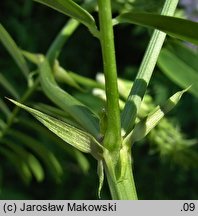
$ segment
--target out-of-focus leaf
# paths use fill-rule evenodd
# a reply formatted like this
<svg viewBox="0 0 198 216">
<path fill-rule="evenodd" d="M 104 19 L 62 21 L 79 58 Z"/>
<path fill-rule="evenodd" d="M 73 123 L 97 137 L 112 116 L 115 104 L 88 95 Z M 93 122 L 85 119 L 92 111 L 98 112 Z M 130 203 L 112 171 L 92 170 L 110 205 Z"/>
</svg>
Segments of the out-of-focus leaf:
<svg viewBox="0 0 198 216">
<path fill-rule="evenodd" d="M 50 171 L 53 175 L 54 178 L 58 181 L 59 181 L 61 176 L 63 173 L 62 167 L 61 166 L 59 162 L 53 153 L 46 148 L 40 143 L 36 140 L 29 136 L 18 131 L 13 130 L 9 130 L 8 133 L 11 136 L 18 140 L 19 140 L 20 144 L 24 145 L 28 148 L 32 150 L 35 154 L 39 156 L 46 166 Z"/>
<path fill-rule="evenodd" d="M 85 88 L 89 89 L 98 88 L 105 89 L 105 88 L 104 84 L 98 82 L 92 79 L 85 77 L 82 76 L 76 73 L 74 73 L 70 71 L 68 72 L 71 77 L 79 84 L 83 86 Z"/>
<path fill-rule="evenodd" d="M 90 166 L 88 159 L 84 156 L 85 155 L 76 149 L 75 150 L 74 152 L 73 150 L 73 155 L 77 161 L 79 166 L 84 174 L 87 174 L 89 170 Z"/>
<path fill-rule="evenodd" d="M 167 113 L 175 107 L 179 101 L 182 96 L 188 89 L 185 89 L 185 90 L 177 92 L 167 100 L 165 104 L 161 106 L 157 106 L 148 116 L 144 118 L 137 123 L 134 128 L 125 139 L 124 142 L 126 142 L 129 146 L 130 144 L 135 142 L 138 141 L 146 136 L 159 122 L 165 115 Z"/>
<path fill-rule="evenodd" d="M 79 22 L 78 21 L 74 19 L 70 19 L 66 24 L 61 30 L 58 34 L 54 40 L 51 44 L 47 52 L 46 56 L 49 61 L 50 65 L 53 65 L 54 62 L 58 57 L 61 52 L 62 49 L 64 45 L 74 32 L 77 28 L 79 26 Z"/>
<path fill-rule="evenodd" d="M 14 59 L 18 66 L 21 70 L 26 78 L 28 77 L 29 71 L 28 67 L 24 58 L 20 50 L 14 41 L 9 34 L 1 24 L 0 25 L 0 39 L 3 44 L 7 50 L 13 58 Z"/>
<path fill-rule="evenodd" d="M 0 85 L 4 87 L 14 98 L 19 99 L 20 97 L 18 93 L 17 92 L 17 91 L 10 83 L 3 75 L 3 74 L 0 73 Z"/>
<path fill-rule="evenodd" d="M 36 157 L 32 154 L 26 151 L 25 149 L 9 140 L 3 140 L 3 144 L 4 143 L 14 152 L 22 159 L 26 162 L 29 168 L 34 176 L 38 182 L 43 181 L 44 177 L 44 171 L 40 163 Z"/>
<path fill-rule="evenodd" d="M 186 64 L 191 66 L 193 69 L 197 71 L 198 65 L 198 52 L 193 49 L 186 43 L 180 42 L 182 41 L 174 40 L 169 40 L 166 47 L 165 48 L 169 50 L 169 51 L 175 55 L 180 59 L 186 63 Z"/>
<path fill-rule="evenodd" d="M 19 157 L 18 156 L 18 155 L 13 152 L 14 151 L 8 150 L 8 149 L 1 146 L 0 150 L 0 154 L 4 155 L 12 164 L 13 166 L 19 174 L 24 182 L 27 184 L 31 181 L 32 177 L 31 173 L 28 166 L 24 160 L 23 160 Z"/>
<path fill-rule="evenodd" d="M 11 113 L 11 112 L 3 100 L 0 98 L 0 110 L 2 110 L 2 112 L 7 116 L 5 117 L 9 117 Z"/>
<path fill-rule="evenodd" d="M 55 135 L 45 127 L 38 122 L 35 122 L 27 121 L 23 119 L 19 119 L 19 123 L 22 124 L 27 127 L 34 131 L 35 131 L 41 134 L 45 137 L 47 138 L 57 145 L 62 149 L 66 152 L 65 153 L 69 155 L 76 160 L 80 167 L 83 172 L 84 173 L 86 174 L 88 172 L 89 168 L 89 162 L 85 155 L 81 152 L 70 145 L 65 145 L 65 142 L 57 136 L 53 136 Z"/>
<path fill-rule="evenodd" d="M 24 57 L 32 63 L 38 65 L 39 63 L 39 54 L 32 53 L 25 50 L 23 50 L 21 51 Z"/>
<path fill-rule="evenodd" d="M 91 93 L 86 93 L 86 94 L 81 92 L 77 92 L 75 93 L 74 94 L 75 98 L 76 98 L 84 104 L 90 108 L 92 109 L 96 116 L 97 115 L 98 117 L 98 113 L 105 105 L 105 104 L 104 100 L 96 96 Z"/>
<path fill-rule="evenodd" d="M 79 150 L 83 152 L 92 154 L 94 157 L 99 158 L 102 152 L 103 152 L 103 148 L 93 136 L 66 123 L 50 116 L 43 113 L 37 110 L 28 107 L 17 102 L 13 100 L 9 99 L 12 102 L 16 105 L 24 109 L 29 112 L 50 130 L 66 142 Z"/>
<path fill-rule="evenodd" d="M 55 79 L 59 82 L 65 83 L 66 84 L 77 89 L 77 90 L 84 91 L 84 89 L 79 86 L 81 85 L 78 85 L 78 84 L 70 75 L 66 70 L 59 65 L 58 61 L 56 61 L 53 68 L 54 72 Z"/>
<path fill-rule="evenodd" d="M 198 45 L 198 23 L 192 21 L 174 17 L 160 15 L 148 13 L 144 13 L 132 12 L 130 13 L 124 13 L 115 18 L 115 24 L 122 23 L 131 23 L 144 26 L 154 28 L 163 31 L 169 35 L 177 38 L 183 40 L 188 41 L 190 42 Z"/>
<path fill-rule="evenodd" d="M 95 24 L 95 21 L 91 14 L 87 11 L 74 2 L 75 1 L 69 0 L 33 0 L 40 3 L 41 3 L 50 7 L 66 15 L 78 20 L 81 24 L 82 23 L 89 28 L 90 31 L 96 36 L 98 36 L 98 33 L 97 28 Z"/>
<path fill-rule="evenodd" d="M 191 61 L 188 62 L 184 60 L 167 49 L 162 49 L 162 50 L 158 60 L 158 65 L 162 71 L 167 76 L 174 82 L 183 88 L 187 88 L 188 86 L 192 85 L 190 89 L 189 90 L 194 96 L 198 97 L 198 66 L 196 70 L 195 67 L 195 63 L 191 65 Z"/>
<path fill-rule="evenodd" d="M 0 128 L 3 128 L 1 129 L 5 128 L 6 124 L 1 118 L 0 121 Z"/>
</svg>

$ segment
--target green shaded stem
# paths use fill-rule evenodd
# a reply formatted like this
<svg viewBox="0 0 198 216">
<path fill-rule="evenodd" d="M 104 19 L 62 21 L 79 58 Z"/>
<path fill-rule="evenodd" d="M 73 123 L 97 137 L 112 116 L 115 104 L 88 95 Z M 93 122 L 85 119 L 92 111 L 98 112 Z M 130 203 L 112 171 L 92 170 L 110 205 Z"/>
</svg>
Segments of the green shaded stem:
<svg viewBox="0 0 198 216">
<path fill-rule="evenodd" d="M 107 108 L 106 106 L 107 114 L 107 129 L 105 135 L 104 142 L 104 146 L 108 149 L 112 151 L 116 151 L 116 149 L 119 149 L 121 141 L 121 127 L 120 123 L 119 102 L 119 98 L 117 82 L 117 77 L 116 60 L 115 55 L 114 38 L 112 22 L 111 0 L 98 0 L 99 13 L 100 29 L 100 39 L 102 50 L 103 61 L 105 80 L 105 86 L 107 102 Z"/>
<path fill-rule="evenodd" d="M 122 127 L 125 131 L 127 135 L 132 129 L 134 125 L 138 110 L 139 110 L 140 106 L 148 85 L 158 58 L 160 52 L 166 36 L 166 34 L 158 30 L 155 30 L 150 41 L 141 64 L 137 75 L 133 86 L 127 100 L 126 104 L 122 113 Z M 174 15 L 174 13 L 178 3 L 178 0 L 166 0 L 166 1 L 162 10 L 161 15 L 170 15 L 168 16 Z"/>
</svg>

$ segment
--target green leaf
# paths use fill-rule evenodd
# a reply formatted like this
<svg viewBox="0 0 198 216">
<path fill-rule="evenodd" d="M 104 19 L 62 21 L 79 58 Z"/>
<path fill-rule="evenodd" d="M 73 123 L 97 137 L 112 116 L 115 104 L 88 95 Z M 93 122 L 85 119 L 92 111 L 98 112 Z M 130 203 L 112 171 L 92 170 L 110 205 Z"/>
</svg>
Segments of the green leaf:
<svg viewBox="0 0 198 216">
<path fill-rule="evenodd" d="M 73 1 L 71 0 L 33 0 L 40 3 L 41 3 L 50 7 L 60 12 L 77 20 L 81 23 L 82 23 L 89 28 L 90 31 L 96 36 L 98 36 L 98 33 L 97 28 L 95 24 L 95 21 L 91 14 L 88 13 L 88 12 Z"/>
<path fill-rule="evenodd" d="M 169 50 L 169 51 L 175 55 L 180 59 L 186 63 L 186 64 L 191 66 L 193 69 L 197 71 L 198 67 L 198 54 L 196 50 L 192 49 L 192 47 L 188 46 L 188 44 L 182 42 L 177 40 L 169 40 L 165 48 Z"/>
<path fill-rule="evenodd" d="M 99 132 L 98 123 L 98 119 L 88 107 L 81 103 L 76 99 L 59 87 L 56 82 L 53 76 L 49 63 L 45 57 L 44 59 L 41 55 L 41 62 L 39 66 L 40 72 L 40 79 L 43 91 L 47 96 L 48 98 L 65 111 L 71 116 L 86 130 L 96 137 L 97 137 Z"/>
<path fill-rule="evenodd" d="M 38 65 L 39 63 L 39 59 L 40 55 L 38 54 L 32 53 L 25 50 L 23 50 L 21 51 L 24 57 L 32 63 Z"/>
<path fill-rule="evenodd" d="M 38 103 L 40 104 L 34 105 L 34 108 L 38 110 L 39 111 L 58 119 L 69 124 L 70 124 L 70 125 L 83 130 L 82 126 L 78 124 L 79 123 L 74 120 L 76 119 L 74 119 L 62 110 L 56 107 L 51 106 L 44 104 L 42 104 Z"/>
<path fill-rule="evenodd" d="M 83 86 L 84 88 L 89 89 L 98 88 L 105 89 L 105 85 L 94 80 L 86 77 L 84 77 L 76 73 L 74 73 L 70 71 L 68 72 L 71 77 L 79 84 Z"/>
<path fill-rule="evenodd" d="M 6 123 L 0 118 L 0 128 L 4 129 L 6 127 Z"/>
<path fill-rule="evenodd" d="M 191 21 L 179 18 L 172 17 L 170 16 L 166 16 L 148 13 L 143 13 L 134 12 L 130 13 L 125 13 L 120 15 L 116 18 L 115 19 L 115 24 L 122 23 L 131 23 L 147 27 L 149 27 L 157 29 L 163 31 L 169 35 L 177 38 L 183 40 L 188 41 L 190 42 L 198 45 L 198 23 Z"/>
<path fill-rule="evenodd" d="M 90 166 L 90 164 L 88 160 L 84 155 L 84 154 L 77 150 L 78 149 L 73 149 L 74 151 L 72 152 L 72 156 L 75 158 L 78 163 L 78 165 L 81 169 L 84 174 L 87 174 L 89 170 Z"/>
<path fill-rule="evenodd" d="M 64 83 L 80 91 L 84 91 L 84 89 L 79 86 L 81 85 L 78 85 L 78 84 L 63 67 L 60 66 L 58 61 L 55 61 L 54 67 L 53 68 L 55 79 L 59 82 L 60 82 Z"/>
<path fill-rule="evenodd" d="M 0 110 L 2 110 L 2 111 L 6 116 L 8 118 L 10 116 L 11 112 L 5 102 L 0 98 Z"/>
<path fill-rule="evenodd" d="M 147 87 L 149 83 L 155 67 L 158 57 L 166 36 L 166 34 L 160 31 L 156 30 L 154 30 L 146 51 L 143 58 L 133 85 L 129 94 L 124 108 L 122 112 L 121 119 L 121 123 L 123 131 L 123 135 L 124 133 L 128 134 L 133 129 L 137 115 L 139 111 L 141 106 L 142 100 L 146 92 Z M 178 0 L 166 0 L 164 4 L 163 8 L 161 12 L 161 15 L 173 15 L 175 11 L 177 6 Z"/>
<path fill-rule="evenodd" d="M 198 84 L 197 86 L 198 80 L 198 66 L 196 70 L 194 66 L 193 68 L 193 63 L 191 63 L 193 60 L 193 56 L 191 54 L 192 59 L 188 61 L 184 61 L 185 60 L 178 55 L 182 54 L 178 54 L 176 55 L 167 49 L 162 49 L 161 53 L 158 60 L 158 65 L 162 71 L 163 72 L 175 83 L 182 87 L 182 88 L 186 88 L 191 85 L 192 85 L 190 89 L 189 90 L 194 96 L 198 97 Z M 198 61 L 198 60 L 197 56 L 194 60 Z M 188 56 L 186 56 L 186 60 L 187 60 Z M 188 51 L 186 54 L 189 55 Z"/>
<path fill-rule="evenodd" d="M 39 156 L 43 162 L 53 175 L 54 178 L 58 181 L 59 181 L 61 176 L 63 173 L 62 167 L 61 166 L 55 155 L 39 142 L 33 138 L 19 131 L 11 130 L 10 131 L 9 129 L 8 134 L 18 140 L 20 143 L 21 144 L 32 150 L 35 154 Z"/>
<path fill-rule="evenodd" d="M 27 184 L 31 181 L 32 177 L 30 170 L 26 163 L 17 155 L 12 151 L 8 149 L 1 146 L 0 149 L 0 154 L 3 155 L 12 163 L 13 167 L 15 167 L 16 170 L 19 174 L 23 181 Z"/>
<path fill-rule="evenodd" d="M 22 159 L 25 161 L 28 166 L 34 176 L 38 182 L 39 182 L 43 181 L 44 177 L 44 171 L 40 163 L 34 155 L 26 151 L 25 148 L 22 147 L 14 143 L 9 140 L 3 140 L 3 144 L 4 143 L 14 152 Z"/>
<path fill-rule="evenodd" d="M 89 167 L 89 162 L 88 160 L 83 153 L 78 150 L 74 148 L 70 145 L 65 145 L 65 142 L 57 136 L 53 136 L 55 135 L 45 127 L 38 122 L 32 121 L 27 121 L 23 119 L 19 119 L 19 124 L 22 124 L 32 130 L 43 135 L 47 139 L 51 141 L 65 151 L 65 153 L 69 155 L 76 160 L 83 173 L 87 174 L 88 171 L 90 166 Z"/>
<path fill-rule="evenodd" d="M 54 40 L 51 44 L 47 52 L 46 56 L 49 61 L 50 65 L 53 65 L 54 62 L 58 57 L 64 45 L 74 32 L 77 28 L 79 26 L 79 22 L 76 20 L 72 19 L 71 18 L 61 30 L 58 34 Z"/>
<path fill-rule="evenodd" d="M 27 64 L 20 50 L 14 41 L 9 34 L 1 24 L 0 25 L 0 40 L 10 54 L 13 58 L 17 64 L 18 66 L 21 70 L 26 78 L 28 77 L 29 71 Z"/>
<path fill-rule="evenodd" d="M 91 133 L 92 133 L 96 138 L 99 132 L 98 121 L 98 120 L 96 116 L 89 108 L 76 99 L 59 87 L 56 81 L 52 71 L 48 60 L 42 55 L 25 52 L 24 55 L 29 59 L 34 62 L 39 66 L 40 72 L 40 79 L 42 87 L 43 90 L 47 97 L 52 101 L 58 106 L 64 110 L 68 114 L 80 125 L 86 130 Z M 78 85 L 74 78 L 68 74 L 70 78 L 70 83 L 72 79 L 73 85 L 74 86 Z M 61 75 L 63 72 L 61 67 L 61 69 Z"/>
<path fill-rule="evenodd" d="M 144 118 L 137 123 L 134 128 L 125 139 L 124 142 L 130 145 L 135 142 L 138 141 L 146 136 L 159 122 L 165 115 L 167 113 L 174 108 L 179 101 L 181 97 L 189 88 L 185 89 L 176 93 L 167 100 L 165 104 L 161 106 L 157 106 L 148 116 Z"/>
<path fill-rule="evenodd" d="M 14 85 L 11 85 L 9 81 L 3 76 L 4 75 L 0 73 L 0 85 L 2 85 L 14 98 L 19 99 L 20 97 L 16 90 L 13 86 Z"/>
<path fill-rule="evenodd" d="M 29 112 L 38 120 L 50 130 L 66 142 L 68 143 L 79 150 L 83 152 L 92 154 L 94 157 L 98 158 L 100 157 L 102 152 L 103 152 L 103 148 L 94 137 L 89 134 L 70 125 L 64 122 L 45 114 L 37 110 L 28 107 L 17 102 L 13 100 L 9 99 L 12 102 L 16 105 L 23 109 L 24 109 Z"/>
</svg>

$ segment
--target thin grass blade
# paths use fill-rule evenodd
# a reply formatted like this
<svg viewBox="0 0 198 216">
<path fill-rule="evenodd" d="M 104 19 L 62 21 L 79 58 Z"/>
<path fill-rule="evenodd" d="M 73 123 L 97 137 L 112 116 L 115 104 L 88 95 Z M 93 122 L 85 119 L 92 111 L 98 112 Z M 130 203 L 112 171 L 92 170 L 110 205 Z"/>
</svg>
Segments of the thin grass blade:
<svg viewBox="0 0 198 216">
<path fill-rule="evenodd" d="M 20 97 L 17 91 L 14 87 L 14 86 L 10 84 L 10 82 L 4 77 L 6 76 L 2 76 L 4 75 L 0 73 L 0 85 L 4 87 L 11 95 L 12 96 L 16 99 L 19 99 Z"/>
<path fill-rule="evenodd" d="M 29 184 L 32 178 L 32 175 L 30 170 L 28 166 L 24 160 L 23 160 L 16 154 L 12 151 L 6 148 L 1 146 L 0 149 L 0 154 L 7 158 L 12 164 L 13 166 L 16 170 L 25 184 Z"/>
<path fill-rule="evenodd" d="M 32 154 L 25 150 L 26 149 L 16 144 L 9 140 L 5 140 L 4 138 L 3 143 L 7 146 L 14 152 L 19 156 L 17 157 L 19 157 L 25 161 L 29 168 L 32 173 L 38 182 L 40 182 L 44 180 L 44 171 L 40 163 L 36 157 Z"/>
<path fill-rule="evenodd" d="M 10 116 L 11 112 L 8 107 L 6 103 L 0 98 L 0 110 L 5 114 L 7 118 Z"/>
<path fill-rule="evenodd" d="M 9 34 L 1 24 L 0 25 L 0 40 L 4 46 L 13 58 L 25 77 L 28 78 L 29 70 L 29 69 L 25 60 L 20 50 L 14 41 Z"/>
<path fill-rule="evenodd" d="M 13 130 L 9 130 L 8 135 L 9 133 L 9 136 L 13 137 L 19 141 L 21 145 L 23 145 L 25 146 L 37 155 L 51 172 L 54 178 L 58 183 L 63 173 L 62 167 L 55 155 L 49 150 L 45 147 L 39 142 L 33 138 L 19 131 Z"/>
</svg>

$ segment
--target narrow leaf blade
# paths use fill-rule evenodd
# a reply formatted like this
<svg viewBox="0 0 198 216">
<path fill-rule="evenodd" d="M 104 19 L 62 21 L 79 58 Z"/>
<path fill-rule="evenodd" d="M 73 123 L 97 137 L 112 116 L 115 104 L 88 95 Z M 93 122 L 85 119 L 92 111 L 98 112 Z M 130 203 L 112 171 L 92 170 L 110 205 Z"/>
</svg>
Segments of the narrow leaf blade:
<svg viewBox="0 0 198 216">
<path fill-rule="evenodd" d="M 0 98 L 0 110 L 5 114 L 7 118 L 10 116 L 11 112 L 5 102 Z"/>
<path fill-rule="evenodd" d="M 9 34 L 1 24 L 0 25 L 0 40 L 10 54 L 13 58 L 18 66 L 21 70 L 26 78 L 27 78 L 29 73 L 29 69 L 25 60 L 20 50 L 14 41 Z"/>
<path fill-rule="evenodd" d="M 49 64 L 49 63 L 46 58 L 41 58 L 41 60 L 39 65 L 40 73 L 40 79 L 43 91 L 47 96 L 48 98 L 65 111 L 71 116 L 87 131 L 94 135 L 96 138 L 99 133 L 98 123 L 98 119 L 88 107 L 81 103 L 76 99 L 59 87 L 55 80 Z"/>
<path fill-rule="evenodd" d="M 157 29 L 163 31 L 169 35 L 177 38 L 183 40 L 188 41 L 190 42 L 198 45 L 198 23 L 196 22 L 191 21 L 179 18 L 168 16 L 159 15 L 155 14 L 145 13 L 131 12 L 133 13 L 126 13 L 122 14 L 115 19 L 115 23 L 131 23 L 147 27 L 149 27 Z"/>
<path fill-rule="evenodd" d="M 82 23 L 86 26 L 95 34 L 97 31 L 94 18 L 88 12 L 73 1 L 71 0 L 34 0 L 35 1 L 41 3 L 50 7 L 66 15 L 78 20 L 78 21 Z"/>
<path fill-rule="evenodd" d="M 34 109 L 28 107 L 17 102 L 13 100 L 9 99 L 12 102 L 19 107 L 24 109 L 29 112 L 38 120 L 50 130 L 66 142 L 68 143 L 79 150 L 86 153 L 90 153 L 97 158 L 98 156 L 99 158 L 101 153 L 103 149 L 103 148 L 97 141 L 94 137 L 89 134 L 70 125 L 64 122 L 52 117 Z"/>
<path fill-rule="evenodd" d="M 192 85 L 190 89 L 189 90 L 194 96 L 198 97 L 198 84 L 197 86 L 198 80 L 198 75 L 197 70 L 194 69 L 190 63 L 190 62 L 187 63 L 171 52 L 167 49 L 163 49 L 161 52 L 161 53 L 158 60 L 158 65 L 162 71 L 163 72 L 174 82 L 183 88 L 186 88 L 190 85 Z"/>
<path fill-rule="evenodd" d="M 2 85 L 14 98 L 19 99 L 20 97 L 17 91 L 13 86 L 14 85 L 11 85 L 9 81 L 4 77 L 6 76 L 2 76 L 4 75 L 0 73 L 0 85 Z"/>
<path fill-rule="evenodd" d="M 13 167 L 15 167 L 16 170 L 19 174 L 23 181 L 27 184 L 29 184 L 32 178 L 32 176 L 29 168 L 25 162 L 12 151 L 6 148 L 2 147 L 0 149 L 0 154 L 3 155 L 12 163 Z"/>
<path fill-rule="evenodd" d="M 36 157 L 32 154 L 25 150 L 26 149 L 16 144 L 9 140 L 4 140 L 4 143 L 14 152 L 22 159 L 26 162 L 26 163 L 34 176 L 38 182 L 39 182 L 43 181 L 44 177 L 44 171 L 40 163 Z"/>
<path fill-rule="evenodd" d="M 161 106 L 157 106 L 148 116 L 141 120 L 136 124 L 134 128 L 129 135 L 125 138 L 124 142 L 128 143 L 130 146 L 130 144 L 135 142 L 138 141 L 146 136 L 159 122 L 168 112 L 174 108 L 181 98 L 182 96 L 189 88 L 185 89 L 176 93 L 167 100 L 165 104 Z"/>
<path fill-rule="evenodd" d="M 53 175 L 54 179 L 55 178 L 58 182 L 63 173 L 62 167 L 59 162 L 55 155 L 49 150 L 39 142 L 33 138 L 28 135 L 23 133 L 19 131 L 13 130 L 9 130 L 8 134 L 16 139 L 21 143 L 19 144 L 26 146 L 27 148 L 32 150 L 42 161 L 50 171 Z"/>
</svg>

